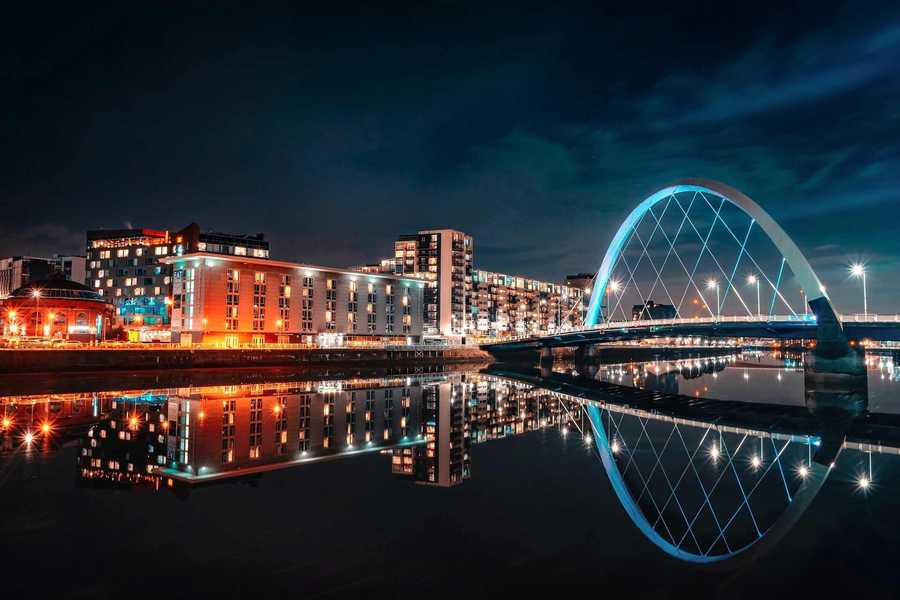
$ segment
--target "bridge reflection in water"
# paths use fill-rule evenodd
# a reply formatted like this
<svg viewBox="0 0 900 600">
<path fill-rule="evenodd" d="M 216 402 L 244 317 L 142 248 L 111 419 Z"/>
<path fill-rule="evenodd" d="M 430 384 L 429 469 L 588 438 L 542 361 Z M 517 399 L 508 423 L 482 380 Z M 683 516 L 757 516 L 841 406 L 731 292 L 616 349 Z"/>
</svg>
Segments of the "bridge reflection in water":
<svg viewBox="0 0 900 600">
<path fill-rule="evenodd" d="M 654 544 L 669 555 L 685 561 L 707 564 L 754 557 L 779 541 L 799 519 L 835 469 L 841 451 L 850 450 L 855 456 L 854 475 L 858 491 L 869 491 L 873 485 L 872 453 L 900 454 L 900 421 L 896 414 L 868 413 L 868 376 L 863 362 L 846 372 L 818 371 L 812 356 L 787 358 L 792 370 L 802 369 L 804 392 L 800 403 L 770 404 L 758 401 L 713 400 L 678 394 L 676 377 L 693 378 L 705 373 L 714 376 L 734 362 L 735 357 L 687 360 L 667 365 L 617 366 L 603 369 L 604 376 L 614 381 L 630 374 L 635 385 L 644 373 L 643 389 L 629 388 L 597 378 L 597 365 L 580 365 L 572 374 L 548 373 L 546 369 L 529 372 L 492 371 L 499 374 L 551 390 L 571 411 L 570 420 L 587 443 L 594 446 L 615 493 L 634 525 Z"/>
</svg>

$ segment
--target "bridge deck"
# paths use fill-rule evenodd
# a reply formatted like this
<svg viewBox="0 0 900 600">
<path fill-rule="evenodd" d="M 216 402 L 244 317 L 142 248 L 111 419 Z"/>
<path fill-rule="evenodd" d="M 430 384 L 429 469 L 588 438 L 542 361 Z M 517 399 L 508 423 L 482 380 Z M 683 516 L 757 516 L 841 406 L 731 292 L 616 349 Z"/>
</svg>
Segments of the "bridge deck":
<svg viewBox="0 0 900 600">
<path fill-rule="evenodd" d="M 733 317 L 682 319 L 672 319 L 608 322 L 594 327 L 571 330 L 545 336 L 524 337 L 496 343 L 485 344 L 481 347 L 488 351 L 512 351 L 538 348 L 569 347 L 607 342 L 628 341 L 650 337 L 695 337 L 732 338 L 739 337 L 785 339 L 815 339 L 817 322 L 811 315 L 781 315 L 761 317 Z M 863 318 L 855 316 L 841 316 L 844 331 L 848 338 L 858 340 L 868 339 L 875 341 L 900 341 L 900 315 L 883 316 L 868 315 Z"/>
</svg>

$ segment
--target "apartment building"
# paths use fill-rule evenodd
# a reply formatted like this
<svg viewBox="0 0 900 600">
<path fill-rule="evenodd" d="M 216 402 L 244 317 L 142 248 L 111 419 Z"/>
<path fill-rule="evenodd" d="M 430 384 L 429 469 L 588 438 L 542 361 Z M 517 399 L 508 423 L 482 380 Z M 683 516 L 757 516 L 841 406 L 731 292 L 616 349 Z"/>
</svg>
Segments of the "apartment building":
<svg viewBox="0 0 900 600">
<path fill-rule="evenodd" d="M 530 335 L 542 335 L 578 326 L 581 322 L 583 289 L 579 288 L 483 270 L 475 270 L 472 277 L 472 288 L 470 304 L 470 334 L 491 338 Z"/>
<path fill-rule="evenodd" d="M 420 340 L 423 330 L 423 303 L 424 281 L 388 274 L 366 273 L 268 259 L 198 252 L 162 258 L 162 263 L 172 268 L 172 339 L 183 344 L 201 343 L 220 343 L 227 346 L 270 343 L 316 343 L 324 345 L 371 342 L 414 343 Z"/>
<path fill-rule="evenodd" d="M 410 235 L 402 235 L 395 241 L 393 265 L 395 274 L 419 278 L 426 282 L 423 311 L 424 324 L 426 333 L 438 333 L 448 336 L 462 336 L 469 330 L 469 312 L 467 307 L 472 288 L 472 279 L 474 248 L 473 238 L 460 231 L 449 229 L 429 229 Z"/>
</svg>

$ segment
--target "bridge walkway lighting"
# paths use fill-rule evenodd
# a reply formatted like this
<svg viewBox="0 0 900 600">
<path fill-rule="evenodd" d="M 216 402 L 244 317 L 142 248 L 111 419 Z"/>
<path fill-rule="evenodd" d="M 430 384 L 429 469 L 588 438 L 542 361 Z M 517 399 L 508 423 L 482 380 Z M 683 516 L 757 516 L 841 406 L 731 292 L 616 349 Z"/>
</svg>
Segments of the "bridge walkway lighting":
<svg viewBox="0 0 900 600">
<path fill-rule="evenodd" d="M 867 291 L 866 270 L 863 264 L 859 263 L 855 263 L 850 266 L 850 272 L 853 277 L 862 279 L 863 297 L 863 306 L 864 310 L 863 312 L 866 317 L 868 316 L 867 301 Z"/>
</svg>

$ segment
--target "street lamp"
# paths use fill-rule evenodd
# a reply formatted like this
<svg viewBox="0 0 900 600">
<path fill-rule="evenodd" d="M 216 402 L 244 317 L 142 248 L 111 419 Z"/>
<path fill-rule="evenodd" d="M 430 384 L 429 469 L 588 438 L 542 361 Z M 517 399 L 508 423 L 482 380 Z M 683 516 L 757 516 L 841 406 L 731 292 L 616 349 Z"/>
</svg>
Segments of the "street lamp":
<svg viewBox="0 0 900 600">
<path fill-rule="evenodd" d="M 759 279 L 756 275 L 752 274 L 747 277 L 747 284 L 756 286 L 757 302 L 757 316 L 760 317 L 761 315 L 760 289 L 760 284 Z"/>
<path fill-rule="evenodd" d="M 607 287 L 607 295 L 619 293 L 618 292 L 620 289 L 620 282 L 617 280 L 611 280 Z M 613 310 L 612 303 L 608 296 L 607 301 L 608 311 L 607 320 L 610 321 L 612 320 L 612 314 Z"/>
<path fill-rule="evenodd" d="M 867 306 L 867 295 L 866 272 L 863 264 L 855 263 L 850 268 L 850 272 L 853 277 L 861 278 L 862 282 L 863 290 L 864 315 L 867 317 L 868 313 Z"/>
<path fill-rule="evenodd" d="M 33 289 L 32 295 L 35 299 L 36 306 L 35 311 L 35 335 L 37 335 L 38 325 L 39 322 L 42 321 L 39 310 L 39 301 L 41 296 L 41 292 L 37 289 Z"/>
<path fill-rule="evenodd" d="M 710 279 L 707 283 L 707 289 L 715 289 L 716 293 L 716 304 L 717 308 L 716 313 L 716 320 L 718 321 L 720 317 L 720 309 L 721 311 L 720 302 L 720 290 L 718 281 L 714 279 Z"/>
</svg>

